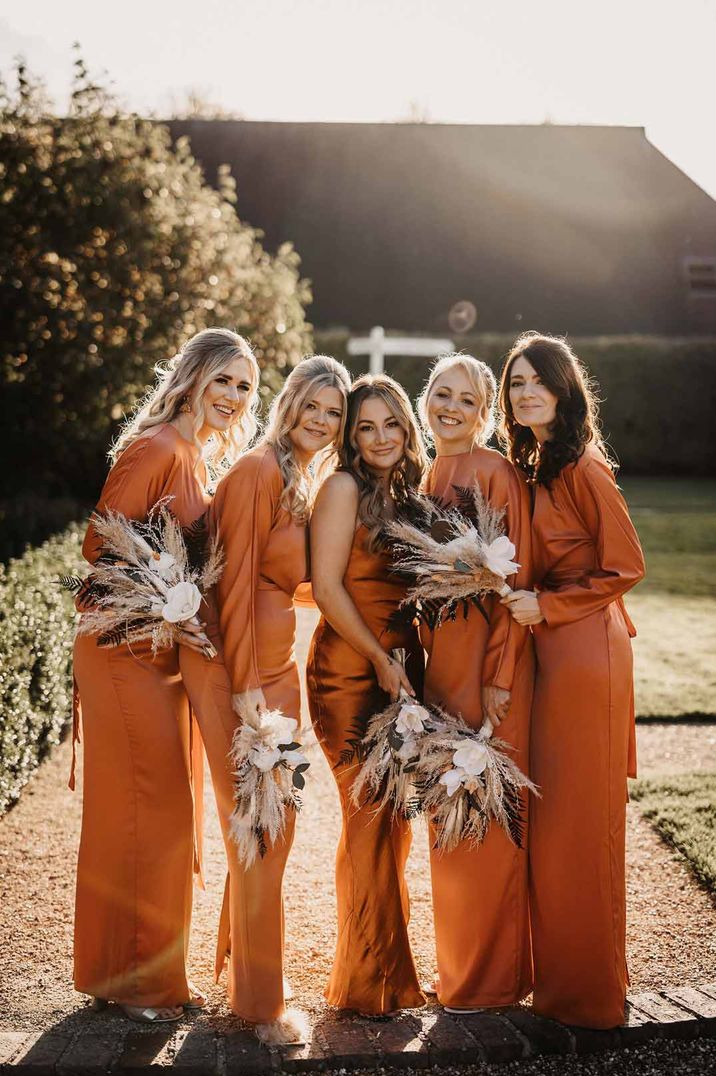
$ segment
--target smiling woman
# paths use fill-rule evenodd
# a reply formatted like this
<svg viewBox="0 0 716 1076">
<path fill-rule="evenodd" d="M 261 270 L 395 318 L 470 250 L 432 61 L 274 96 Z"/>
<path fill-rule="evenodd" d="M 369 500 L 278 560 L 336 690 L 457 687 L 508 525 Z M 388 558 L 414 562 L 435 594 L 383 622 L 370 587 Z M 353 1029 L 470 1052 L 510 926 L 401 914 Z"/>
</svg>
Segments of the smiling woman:
<svg viewBox="0 0 716 1076">
<path fill-rule="evenodd" d="M 628 978 L 625 949 L 625 848 L 627 775 L 636 775 L 631 638 L 636 633 L 624 606 L 623 595 L 644 576 L 644 563 L 639 542 L 600 439 L 597 412 L 586 370 L 565 340 L 529 332 L 516 341 L 504 366 L 500 393 L 504 434 L 513 461 L 531 481 L 533 494 L 532 539 L 535 590 L 518 590 L 502 599 L 518 624 L 532 627 L 537 659 L 530 751 L 531 776 L 543 793 L 533 804 L 530 828 L 530 898 L 534 969 L 534 1009 L 541 1015 L 579 1026 L 606 1028 L 622 1023 Z"/>
<path fill-rule="evenodd" d="M 74 653 L 74 672 L 82 716 L 84 755 L 83 817 L 77 876 L 74 954 L 75 989 L 95 996 L 97 1003 L 118 1002 L 131 1019 L 149 1023 L 179 1020 L 185 1008 L 203 1004 L 188 983 L 185 962 L 191 914 L 192 872 L 199 866 L 195 856 L 195 779 L 191 703 L 208 747 L 216 741 L 214 718 L 221 714 L 208 706 L 225 675 L 220 660 L 207 661 L 202 652 L 209 640 L 198 625 L 185 624 L 177 645 L 153 655 L 150 642 L 102 648 L 95 635 L 77 635 Z M 206 459 L 218 470 L 232 463 L 255 428 L 254 411 L 259 370 L 247 341 L 226 329 L 208 329 L 192 337 L 159 374 L 159 380 L 121 434 L 112 451 L 113 464 L 100 496 L 97 512 L 120 512 L 128 519 L 143 522 L 160 498 L 170 498 L 170 510 L 185 527 L 203 515 L 208 504 Z M 90 523 L 82 553 L 92 565 L 103 551 L 97 529 Z M 76 710 L 75 740 L 79 732 L 79 706 Z"/>
<path fill-rule="evenodd" d="M 233 728 L 254 711 L 280 710 L 285 717 L 300 722 L 300 684 L 294 655 L 295 627 L 294 595 L 309 576 L 307 524 L 318 480 L 336 463 L 336 448 L 343 431 L 350 380 L 344 366 L 327 356 L 313 356 L 296 365 L 272 405 L 265 435 L 255 448 L 240 459 L 218 486 L 209 517 L 222 544 L 227 562 L 216 590 L 229 686 L 235 713 L 228 721 L 221 783 L 225 832 L 232 807 L 232 788 L 227 762 Z M 229 999 L 234 1013 L 255 1025 L 258 1036 L 270 1042 L 298 1041 L 305 1034 L 302 1014 L 286 1010 L 284 993 L 282 880 L 295 828 L 295 811 L 288 810 L 283 831 L 273 843 L 265 833 L 266 855 L 249 867 L 229 845 L 229 870 L 217 956 L 217 973 L 227 962 Z"/>
<path fill-rule="evenodd" d="M 410 824 L 392 816 L 392 807 L 355 806 L 350 797 L 356 767 L 344 759 L 348 741 L 390 699 L 397 699 L 401 690 L 412 694 L 422 678 L 422 656 L 415 628 L 393 626 L 390 619 L 407 592 L 407 584 L 391 572 L 391 560 L 381 540 L 384 523 L 409 505 L 422 479 L 427 458 L 409 400 L 400 386 L 389 377 L 366 375 L 355 382 L 348 400 L 348 414 L 341 449 L 341 470 L 326 481 L 319 493 L 311 526 L 314 596 L 323 614 L 312 640 L 307 669 L 309 703 L 315 731 L 337 782 L 343 816 L 343 830 L 336 857 L 338 942 L 326 996 L 330 1004 L 375 1015 L 424 1004 L 407 935 L 408 903 L 404 869 L 411 842 Z M 406 652 L 406 670 L 390 655 L 395 648 Z"/>
</svg>

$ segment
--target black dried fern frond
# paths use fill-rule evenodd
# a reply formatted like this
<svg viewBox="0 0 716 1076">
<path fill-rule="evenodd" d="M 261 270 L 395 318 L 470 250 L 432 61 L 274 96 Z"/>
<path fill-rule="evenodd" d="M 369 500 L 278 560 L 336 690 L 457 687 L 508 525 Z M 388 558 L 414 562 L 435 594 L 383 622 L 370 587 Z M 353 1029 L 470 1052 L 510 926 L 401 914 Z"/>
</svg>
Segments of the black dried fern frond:
<svg viewBox="0 0 716 1076">
<path fill-rule="evenodd" d="M 116 628 L 103 633 L 97 636 L 97 643 L 99 647 L 106 648 L 111 648 L 121 645 L 126 642 L 126 628 Z"/>
<path fill-rule="evenodd" d="M 78 594 L 85 584 L 86 580 L 76 575 L 61 575 L 56 581 L 62 588 L 73 594 Z"/>
<path fill-rule="evenodd" d="M 183 536 L 187 554 L 187 560 L 190 570 L 200 572 L 206 559 L 210 538 L 208 520 L 208 512 L 205 512 L 192 523 L 182 529 Z"/>
<path fill-rule="evenodd" d="M 367 730 L 367 721 L 360 719 L 356 719 L 348 730 L 348 734 L 345 741 L 346 745 L 340 753 L 334 769 L 347 766 L 356 763 L 361 763 L 364 759 L 364 750 L 363 739 Z"/>
<path fill-rule="evenodd" d="M 461 514 L 475 526 L 478 521 L 475 500 L 475 494 L 473 488 L 454 484 L 452 488 L 456 492 L 457 498 L 454 507 L 457 507 Z"/>
</svg>

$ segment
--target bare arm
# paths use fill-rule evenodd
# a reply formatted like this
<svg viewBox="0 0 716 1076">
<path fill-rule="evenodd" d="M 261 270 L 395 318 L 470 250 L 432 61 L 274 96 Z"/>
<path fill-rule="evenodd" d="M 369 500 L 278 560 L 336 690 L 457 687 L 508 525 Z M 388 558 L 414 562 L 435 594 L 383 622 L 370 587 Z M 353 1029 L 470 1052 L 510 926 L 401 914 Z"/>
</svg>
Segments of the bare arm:
<svg viewBox="0 0 716 1076">
<path fill-rule="evenodd" d="M 354 539 L 358 510 L 359 494 L 355 483 L 349 475 L 339 473 L 329 477 L 320 490 L 311 519 L 311 553 L 313 594 L 319 608 L 336 632 L 351 646 L 373 664 L 380 687 L 394 699 L 398 697 L 401 687 L 412 695 L 414 692 L 402 667 L 388 655 L 365 623 L 343 583 Z"/>
</svg>

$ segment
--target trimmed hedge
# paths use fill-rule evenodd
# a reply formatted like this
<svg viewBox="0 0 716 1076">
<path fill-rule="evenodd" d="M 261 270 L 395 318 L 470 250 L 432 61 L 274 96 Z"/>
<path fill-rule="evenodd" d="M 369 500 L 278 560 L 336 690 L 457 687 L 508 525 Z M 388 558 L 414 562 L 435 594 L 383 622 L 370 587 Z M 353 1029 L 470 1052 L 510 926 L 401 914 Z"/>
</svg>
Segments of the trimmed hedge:
<svg viewBox="0 0 716 1076">
<path fill-rule="evenodd" d="M 72 689 L 71 666 L 74 625 L 72 600 L 59 586 L 56 580 L 60 574 L 71 574 L 81 569 L 81 528 L 73 525 L 65 531 L 0 568 L 0 815 L 13 804 L 34 771 L 60 739 L 71 717 Z"/>
<path fill-rule="evenodd" d="M 632 474 L 709 475 L 716 473 L 716 439 L 710 432 L 716 407 L 716 339 L 677 339 L 635 336 L 574 338 L 570 341 L 599 385 L 603 431 L 624 472 Z M 453 336 L 455 348 L 486 360 L 498 376 L 515 336 L 488 334 Z M 386 369 L 415 398 L 424 384 L 430 360 L 398 357 L 386 359 Z M 367 371 L 368 359 L 347 356 L 347 330 L 314 332 L 315 349 L 344 361 L 353 375 Z"/>
</svg>

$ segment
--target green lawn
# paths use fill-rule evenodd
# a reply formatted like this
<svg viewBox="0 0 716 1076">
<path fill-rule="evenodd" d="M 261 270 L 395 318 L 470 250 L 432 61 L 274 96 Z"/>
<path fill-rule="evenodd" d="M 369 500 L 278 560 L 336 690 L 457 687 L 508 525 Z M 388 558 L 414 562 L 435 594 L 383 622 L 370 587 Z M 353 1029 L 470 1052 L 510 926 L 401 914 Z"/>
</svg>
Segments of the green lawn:
<svg viewBox="0 0 716 1076">
<path fill-rule="evenodd" d="M 619 482 L 625 494 L 644 549 L 647 566 L 647 578 L 626 597 L 627 605 L 637 627 L 638 635 L 634 642 L 637 715 L 641 716 L 716 715 L 716 509 L 716 481 L 708 479 L 620 478 Z"/>
<path fill-rule="evenodd" d="M 639 802 L 642 813 L 652 824 L 664 840 L 680 852 L 686 859 L 693 874 L 712 894 L 716 894 L 716 773 L 697 773 L 632 782 L 630 789 L 631 798 Z"/>
</svg>

